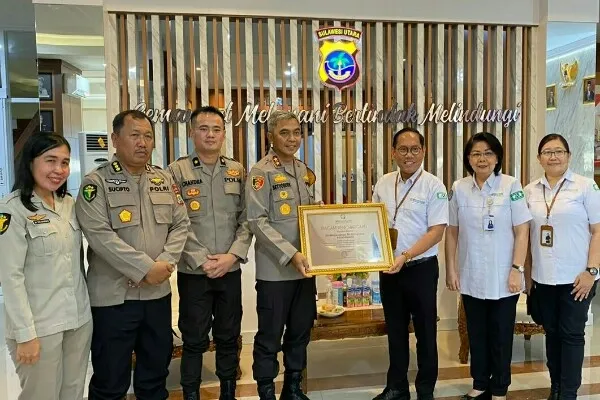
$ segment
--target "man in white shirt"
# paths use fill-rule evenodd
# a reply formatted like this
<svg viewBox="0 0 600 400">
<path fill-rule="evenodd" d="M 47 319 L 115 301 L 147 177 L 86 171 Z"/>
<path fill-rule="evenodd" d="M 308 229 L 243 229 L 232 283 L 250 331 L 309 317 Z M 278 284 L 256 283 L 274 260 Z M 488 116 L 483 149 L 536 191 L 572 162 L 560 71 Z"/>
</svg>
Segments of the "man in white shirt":
<svg viewBox="0 0 600 400">
<path fill-rule="evenodd" d="M 388 334 L 390 365 L 388 370 L 386 389 L 373 400 L 410 400 L 410 395 L 407 375 L 409 363 L 409 340 L 408 327 L 412 316 L 417 342 L 418 371 L 415 383 L 418 399 L 423 400 L 433 399 L 433 393 L 438 376 L 437 329 L 437 287 L 439 275 L 438 255 L 438 244 L 442 239 L 448 220 L 448 204 L 446 188 L 437 177 L 423 170 L 422 165 L 425 152 L 424 138 L 415 128 L 405 128 L 394 134 L 392 155 L 399 169 L 384 175 L 375 185 L 372 202 L 382 202 L 386 206 L 394 251 L 395 261 L 390 270 L 380 274 L 381 284 L 381 294 Z M 394 242 L 394 231 L 398 232 Z"/>
</svg>

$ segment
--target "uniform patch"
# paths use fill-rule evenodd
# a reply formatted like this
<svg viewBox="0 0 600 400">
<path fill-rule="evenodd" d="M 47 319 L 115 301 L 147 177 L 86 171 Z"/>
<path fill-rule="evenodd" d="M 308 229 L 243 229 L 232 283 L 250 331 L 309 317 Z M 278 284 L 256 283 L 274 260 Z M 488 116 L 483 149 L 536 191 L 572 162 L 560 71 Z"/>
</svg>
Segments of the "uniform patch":
<svg viewBox="0 0 600 400">
<path fill-rule="evenodd" d="M 189 203 L 190 210 L 191 209 L 193 211 L 198 211 L 201 207 L 200 203 L 198 201 L 194 200 Z"/>
<path fill-rule="evenodd" d="M 289 215 L 291 211 L 291 208 L 289 204 L 285 203 L 280 206 L 280 211 L 282 215 Z"/>
<path fill-rule="evenodd" d="M 147 164 L 145 165 L 145 169 L 147 172 L 151 172 L 150 166 Z"/>
<path fill-rule="evenodd" d="M 108 178 L 104 180 L 108 183 L 114 184 L 117 185 L 123 184 L 128 182 L 126 181 L 128 180 L 124 179 L 112 178 Z"/>
<path fill-rule="evenodd" d="M 282 183 L 287 181 L 288 180 L 286 176 L 282 174 L 278 174 L 274 176 L 274 181 L 277 183 Z"/>
<path fill-rule="evenodd" d="M 281 189 L 284 188 L 291 188 L 291 183 L 287 182 L 285 183 L 283 183 L 272 185 L 272 189 L 275 190 Z"/>
<path fill-rule="evenodd" d="M 11 221 L 11 214 L 7 213 L 0 213 L 0 235 L 4 234 L 8 229 Z"/>
<path fill-rule="evenodd" d="M 188 197 L 196 197 L 200 195 L 200 190 L 196 188 L 189 188 L 186 193 Z"/>
<path fill-rule="evenodd" d="M 122 171 L 122 167 L 120 163 L 117 161 L 115 161 L 111 163 L 113 170 L 116 172 L 120 172 Z"/>
<path fill-rule="evenodd" d="M 265 181 L 265 178 L 262 176 L 253 176 L 252 179 L 252 188 L 256 191 L 260 190 L 264 185 Z"/>
<path fill-rule="evenodd" d="M 33 214 L 35 215 L 28 216 L 27 219 L 31 221 L 35 224 L 39 224 L 50 223 L 50 220 L 46 218 L 46 214 Z"/>
<path fill-rule="evenodd" d="M 226 173 L 227 173 L 228 176 L 235 177 L 239 177 L 241 174 L 239 170 L 233 169 L 228 169 Z"/>
<path fill-rule="evenodd" d="M 597 191 L 600 190 L 599 186 L 597 185 L 599 184 L 594 184 L 593 187 L 593 189 Z"/>
<path fill-rule="evenodd" d="M 224 157 L 222 155 L 220 158 L 220 162 L 221 166 L 226 166 L 226 162 Z"/>
<path fill-rule="evenodd" d="M 516 201 L 521 199 L 524 198 L 524 194 L 521 190 L 510 194 L 510 197 L 511 201 Z"/>
<path fill-rule="evenodd" d="M 282 165 L 278 157 L 277 156 L 273 156 L 272 159 L 272 163 L 273 161 L 274 166 L 278 168 L 282 166 Z"/>
<path fill-rule="evenodd" d="M 289 195 L 287 191 L 281 191 L 279 194 L 281 199 L 287 199 Z"/>
<path fill-rule="evenodd" d="M 88 202 L 92 201 L 96 198 L 97 194 L 97 186 L 94 184 L 88 184 L 87 186 L 86 184 L 82 190 L 82 195 L 84 199 Z"/>
<path fill-rule="evenodd" d="M 184 201 L 180 193 L 177 193 L 176 196 L 177 201 L 179 205 L 184 205 Z"/>
<path fill-rule="evenodd" d="M 172 184 L 172 189 L 173 193 L 178 194 L 179 194 L 180 196 L 181 192 L 178 185 L 176 184 Z"/>
<path fill-rule="evenodd" d="M 200 166 L 200 161 L 198 157 L 194 157 L 192 160 L 193 166 L 196 167 Z"/>
<path fill-rule="evenodd" d="M 131 220 L 132 215 L 130 211 L 126 209 L 124 209 L 119 213 L 119 217 L 121 221 L 122 222 L 127 223 L 125 222 L 130 222 Z"/>
<path fill-rule="evenodd" d="M 187 186 L 201 184 L 202 182 L 202 180 L 200 179 L 195 179 L 197 180 L 193 180 L 183 181 L 182 183 L 182 187 L 186 187 Z"/>
<path fill-rule="evenodd" d="M 447 198 L 447 194 L 443 192 L 437 192 L 436 197 L 439 199 L 445 199 Z"/>
<path fill-rule="evenodd" d="M 164 183 L 164 179 L 163 178 L 155 177 L 150 179 L 150 182 L 157 186 L 158 186 Z"/>
</svg>

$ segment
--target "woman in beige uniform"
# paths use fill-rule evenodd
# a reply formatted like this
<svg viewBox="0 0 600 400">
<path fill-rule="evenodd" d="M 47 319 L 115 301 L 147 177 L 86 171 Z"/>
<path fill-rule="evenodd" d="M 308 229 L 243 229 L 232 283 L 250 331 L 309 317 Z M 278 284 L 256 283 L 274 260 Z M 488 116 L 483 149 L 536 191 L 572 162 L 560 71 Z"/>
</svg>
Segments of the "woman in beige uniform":
<svg viewBox="0 0 600 400">
<path fill-rule="evenodd" d="M 0 266 L 0 277 L 5 303 L 7 345 L 21 383 L 20 400 L 70 400 L 83 398 L 85 380 L 92 333 L 91 313 L 83 266 L 82 235 L 74 211 L 74 199 L 67 193 L 66 182 L 69 175 L 70 147 L 64 137 L 55 134 L 39 133 L 33 135 L 25 145 L 17 169 L 14 191 L 0 201 L 0 252 L 2 259 Z"/>
</svg>

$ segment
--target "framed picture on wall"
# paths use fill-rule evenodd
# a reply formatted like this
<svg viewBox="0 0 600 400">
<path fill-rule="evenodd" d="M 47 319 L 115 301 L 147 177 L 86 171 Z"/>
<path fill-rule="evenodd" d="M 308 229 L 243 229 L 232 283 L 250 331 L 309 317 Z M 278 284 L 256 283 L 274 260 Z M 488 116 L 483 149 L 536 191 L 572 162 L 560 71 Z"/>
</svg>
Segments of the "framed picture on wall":
<svg viewBox="0 0 600 400">
<path fill-rule="evenodd" d="M 552 110 L 556 109 L 557 103 L 556 88 L 556 84 L 546 86 L 546 110 Z"/>
<path fill-rule="evenodd" d="M 48 101 L 52 101 L 53 99 L 52 73 L 38 73 L 38 86 L 39 96 L 40 100 Z"/>
<path fill-rule="evenodd" d="M 583 78 L 583 94 L 582 92 L 583 100 L 583 104 L 595 104 L 595 76 L 588 76 Z"/>
<path fill-rule="evenodd" d="M 54 110 L 40 110 L 40 131 L 43 132 L 54 132 Z"/>
</svg>

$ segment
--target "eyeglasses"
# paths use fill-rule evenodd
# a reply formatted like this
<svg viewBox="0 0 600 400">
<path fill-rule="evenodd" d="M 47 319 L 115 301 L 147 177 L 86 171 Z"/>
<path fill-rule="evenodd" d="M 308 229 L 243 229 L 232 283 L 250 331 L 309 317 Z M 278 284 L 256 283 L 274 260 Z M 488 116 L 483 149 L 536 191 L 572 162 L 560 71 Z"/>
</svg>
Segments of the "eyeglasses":
<svg viewBox="0 0 600 400">
<path fill-rule="evenodd" d="M 482 157 L 489 159 L 493 158 L 496 154 L 494 152 L 490 151 L 487 151 L 483 153 L 476 152 L 469 154 L 469 158 L 470 157 L 474 159 L 479 159 Z"/>
<path fill-rule="evenodd" d="M 404 156 L 408 154 L 409 150 L 413 155 L 417 155 L 421 152 L 422 148 L 420 147 L 414 146 L 416 147 L 411 147 L 410 149 L 406 147 L 400 147 L 395 150 L 399 153 L 399 154 Z"/>
<path fill-rule="evenodd" d="M 563 149 L 559 150 L 556 150 L 552 151 L 546 150 L 541 152 L 540 155 L 545 157 L 550 158 L 555 156 L 559 158 L 561 158 L 565 156 L 568 152 L 565 150 L 561 150 Z"/>
</svg>

